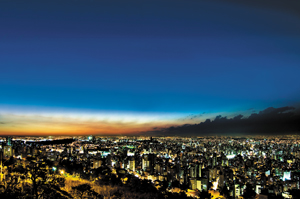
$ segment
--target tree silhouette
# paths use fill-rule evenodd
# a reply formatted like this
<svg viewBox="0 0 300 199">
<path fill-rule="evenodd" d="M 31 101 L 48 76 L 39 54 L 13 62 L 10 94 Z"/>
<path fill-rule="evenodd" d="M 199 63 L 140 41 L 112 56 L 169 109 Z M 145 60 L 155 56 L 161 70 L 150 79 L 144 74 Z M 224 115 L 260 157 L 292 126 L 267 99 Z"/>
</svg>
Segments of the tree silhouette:
<svg viewBox="0 0 300 199">
<path fill-rule="evenodd" d="M 83 184 L 76 186 L 72 187 L 73 190 L 78 194 L 80 198 L 83 198 L 84 193 L 89 191 L 90 189 L 91 191 L 91 186 L 88 184 Z"/>
<path fill-rule="evenodd" d="M 256 196 L 256 192 L 253 190 L 253 186 L 249 183 L 246 184 L 246 189 L 244 191 L 243 197 L 246 199 L 250 199 L 255 197 Z"/>
<path fill-rule="evenodd" d="M 23 198 L 24 194 L 25 195 L 22 191 L 22 187 L 20 183 L 20 179 L 19 176 L 12 175 L 14 176 L 9 175 L 6 179 L 1 182 L 0 187 L 0 198 Z"/>
<path fill-rule="evenodd" d="M 219 192 L 226 198 L 230 198 L 230 193 L 226 185 L 224 186 L 223 186 L 222 190 Z"/>
<path fill-rule="evenodd" d="M 202 199 L 211 199 L 212 198 L 211 194 L 207 191 L 204 191 L 204 190 L 200 192 L 198 189 L 197 195 Z"/>
<path fill-rule="evenodd" d="M 116 190 L 115 192 L 111 193 L 111 198 L 114 199 L 121 199 L 123 194 L 120 190 Z"/>
<path fill-rule="evenodd" d="M 12 157 L 10 157 L 10 158 L 4 161 L 3 164 L 5 166 L 10 166 L 14 164 L 15 162 L 14 158 Z"/>
<path fill-rule="evenodd" d="M 300 199 L 300 190 L 298 189 L 292 189 L 291 191 L 290 189 L 290 194 L 291 194 L 293 198 L 298 199 Z"/>
<path fill-rule="evenodd" d="M 180 182 L 177 180 L 173 180 L 175 181 L 172 181 L 171 187 L 178 187 L 179 189 L 180 185 Z"/>
<path fill-rule="evenodd" d="M 84 195 L 88 195 L 86 196 L 91 197 L 99 199 L 103 198 L 103 196 L 94 191 L 90 185 L 86 183 L 84 184 L 83 184 L 76 186 L 72 187 L 72 188 L 75 192 L 78 196 L 79 194 L 79 198 L 84 198 Z"/>
<path fill-rule="evenodd" d="M 24 184 L 24 180 L 28 181 L 31 189 L 23 189 L 23 194 L 29 197 L 34 199 L 43 198 L 71 198 L 72 196 L 66 192 L 60 189 L 65 186 L 65 179 L 61 177 L 56 176 L 52 170 L 48 167 L 46 163 L 42 161 L 38 161 L 33 158 L 28 158 L 29 163 L 26 168 L 19 166 L 13 169 L 14 172 L 18 173 L 19 178 L 18 184 L 22 178 Z M 13 176 L 17 176 L 16 174 Z"/>
</svg>

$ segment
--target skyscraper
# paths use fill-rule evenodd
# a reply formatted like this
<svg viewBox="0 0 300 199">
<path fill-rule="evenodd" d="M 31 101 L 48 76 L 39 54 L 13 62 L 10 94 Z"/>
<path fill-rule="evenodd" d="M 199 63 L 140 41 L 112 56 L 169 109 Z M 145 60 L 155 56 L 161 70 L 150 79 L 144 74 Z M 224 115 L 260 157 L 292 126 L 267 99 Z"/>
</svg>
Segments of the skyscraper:
<svg viewBox="0 0 300 199">
<path fill-rule="evenodd" d="M 3 154 L 5 157 L 9 157 L 13 156 L 12 147 L 13 146 L 6 145 L 8 146 L 4 146 Z"/>
<path fill-rule="evenodd" d="M 12 146 L 12 138 L 11 137 L 7 137 L 6 140 L 6 145 L 11 146 Z"/>
</svg>

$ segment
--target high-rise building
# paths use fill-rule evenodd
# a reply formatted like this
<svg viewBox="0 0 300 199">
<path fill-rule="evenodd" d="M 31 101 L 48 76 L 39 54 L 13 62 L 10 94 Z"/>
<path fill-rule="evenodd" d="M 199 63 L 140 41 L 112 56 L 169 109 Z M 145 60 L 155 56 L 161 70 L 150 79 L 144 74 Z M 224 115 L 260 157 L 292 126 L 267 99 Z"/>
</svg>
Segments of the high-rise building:
<svg viewBox="0 0 300 199">
<path fill-rule="evenodd" d="M 190 178 L 190 187 L 189 185 L 190 189 L 196 190 L 197 186 L 197 182 L 196 178 Z"/>
<path fill-rule="evenodd" d="M 202 191 L 202 187 L 201 180 L 199 179 L 197 179 L 197 187 L 196 188 L 200 191 Z"/>
<path fill-rule="evenodd" d="M 207 191 L 208 191 L 209 186 L 208 188 L 208 181 L 209 183 L 208 178 L 202 178 L 204 177 L 200 178 L 201 183 L 202 187 L 201 186 L 202 190 Z"/>
<path fill-rule="evenodd" d="M 67 153 L 71 156 L 73 153 L 73 147 L 68 147 L 67 149 Z"/>
<path fill-rule="evenodd" d="M 201 172 L 202 174 L 202 165 L 198 163 L 196 166 L 197 176 L 197 177 L 201 177 L 202 176 Z"/>
<path fill-rule="evenodd" d="M 163 174 L 163 164 L 161 163 L 157 163 L 155 166 L 155 172 L 159 175 Z"/>
<path fill-rule="evenodd" d="M 129 166 L 129 168 L 131 171 L 135 171 L 135 158 L 132 156 L 131 156 L 128 162 Z"/>
<path fill-rule="evenodd" d="M 197 177 L 197 173 L 196 166 L 195 165 L 191 165 L 189 169 L 190 171 L 190 177 L 194 178 Z"/>
<path fill-rule="evenodd" d="M 216 166 L 217 164 L 217 156 L 215 152 L 213 155 L 212 162 L 212 166 Z"/>
<path fill-rule="evenodd" d="M 9 157 L 13 156 L 12 146 L 6 145 L 8 146 L 4 146 L 3 154 L 5 157 Z"/>
<path fill-rule="evenodd" d="M 11 146 L 12 146 L 12 138 L 11 137 L 7 137 L 6 140 L 6 145 Z"/>
<path fill-rule="evenodd" d="M 154 167 L 154 155 L 152 154 L 144 154 L 142 160 L 142 170 L 145 171 L 152 173 L 153 173 Z"/>
</svg>

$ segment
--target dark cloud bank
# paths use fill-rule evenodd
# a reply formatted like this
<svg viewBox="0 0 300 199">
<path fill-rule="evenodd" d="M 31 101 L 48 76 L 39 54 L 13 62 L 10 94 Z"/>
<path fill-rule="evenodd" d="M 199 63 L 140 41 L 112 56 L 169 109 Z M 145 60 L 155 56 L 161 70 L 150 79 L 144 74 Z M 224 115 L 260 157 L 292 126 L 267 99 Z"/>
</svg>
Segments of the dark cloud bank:
<svg viewBox="0 0 300 199">
<path fill-rule="evenodd" d="M 197 124 L 192 125 L 188 124 L 181 126 L 175 126 L 157 131 L 157 129 L 150 134 L 169 136 L 167 135 L 188 136 L 199 136 L 222 135 L 230 135 L 234 136 L 243 135 L 275 135 L 296 134 L 300 134 L 300 115 L 298 111 L 293 107 L 286 107 L 276 108 L 270 107 L 258 113 L 252 113 L 249 117 L 245 117 L 242 115 L 238 115 L 234 117 L 229 119 L 220 115 L 212 120 L 208 119 L 204 122 Z"/>
</svg>

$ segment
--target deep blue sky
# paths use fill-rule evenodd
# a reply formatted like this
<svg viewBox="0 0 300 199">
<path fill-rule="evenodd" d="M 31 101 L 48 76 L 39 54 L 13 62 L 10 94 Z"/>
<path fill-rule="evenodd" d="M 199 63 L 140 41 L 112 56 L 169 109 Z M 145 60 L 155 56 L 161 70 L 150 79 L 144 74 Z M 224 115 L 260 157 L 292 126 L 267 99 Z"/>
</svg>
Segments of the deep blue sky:
<svg viewBox="0 0 300 199">
<path fill-rule="evenodd" d="M 108 0 L 62 1 L 25 1 L 1 0 L 0 8 L 0 105 L 56 108 L 145 112 L 189 113 L 245 111 L 250 108 L 260 109 L 272 106 L 294 105 L 300 101 L 300 14 L 295 10 L 299 4 L 295 1 L 205 1 L 201 0 L 163 1 L 112 1 Z"/>
</svg>

